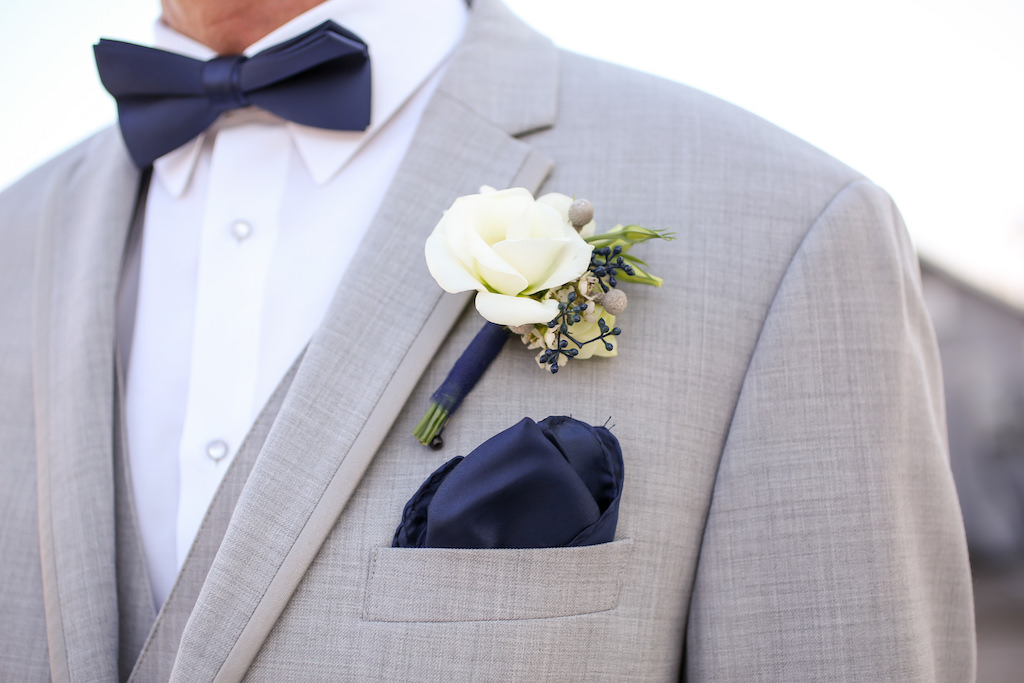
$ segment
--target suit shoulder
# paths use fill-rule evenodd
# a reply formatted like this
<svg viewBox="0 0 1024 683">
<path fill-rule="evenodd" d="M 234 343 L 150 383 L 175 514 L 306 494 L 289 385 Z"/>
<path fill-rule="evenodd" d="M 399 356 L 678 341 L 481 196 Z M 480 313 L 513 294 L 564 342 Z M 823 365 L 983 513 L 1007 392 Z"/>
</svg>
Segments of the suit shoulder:
<svg viewBox="0 0 1024 683">
<path fill-rule="evenodd" d="M 38 237 L 42 227 L 61 204 L 62 197 L 91 173 L 86 161 L 97 148 L 120 142 L 116 129 L 108 128 L 93 135 L 45 162 L 0 192 L 0 327 L 10 330 L 21 329 L 28 330 L 29 305 Z"/>
<path fill-rule="evenodd" d="M 751 112 L 693 87 L 650 74 L 576 54 L 563 51 L 561 55 L 562 105 L 567 113 L 575 109 L 574 103 L 584 103 L 609 115 L 621 115 L 634 136 L 649 136 L 677 146 L 678 150 L 707 162 L 717 159 L 734 165 L 738 162 L 748 169 L 757 168 L 771 172 L 798 173 L 802 176 L 815 177 L 830 188 L 824 190 L 832 196 L 843 186 L 862 177 L 860 173 L 804 140 Z M 756 178 L 747 173 L 733 178 L 733 182 Z"/>
<path fill-rule="evenodd" d="M 623 220 L 698 232 L 705 250 L 730 253 L 734 270 L 776 281 L 809 230 L 840 194 L 852 184 L 867 184 L 863 175 L 809 143 L 746 110 L 688 86 L 651 75 L 568 52 L 560 52 L 559 126 L 537 137 L 556 160 L 557 185 L 578 193 L 589 192 Z M 618 199 L 619 207 L 609 203 L 606 198 Z"/>
<path fill-rule="evenodd" d="M 115 127 L 107 127 L 89 136 L 31 170 L 0 193 L 0 224 L 5 235 L 14 219 L 37 212 L 43 207 L 43 201 L 48 194 L 59 190 L 70 182 L 74 182 L 78 174 L 88 171 L 82 167 L 84 161 L 95 149 L 115 143 L 119 137 Z"/>
</svg>

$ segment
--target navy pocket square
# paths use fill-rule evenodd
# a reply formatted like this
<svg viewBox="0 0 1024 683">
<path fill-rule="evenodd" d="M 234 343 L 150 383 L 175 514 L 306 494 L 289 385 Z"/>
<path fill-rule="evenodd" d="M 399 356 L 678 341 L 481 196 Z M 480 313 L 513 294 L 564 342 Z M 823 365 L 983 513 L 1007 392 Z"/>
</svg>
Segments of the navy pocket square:
<svg viewBox="0 0 1024 683">
<path fill-rule="evenodd" d="M 392 543 L 396 547 L 487 548 L 533 548 L 593 545 L 613 541 L 623 481 L 623 459 L 618 441 L 606 427 L 596 427 L 565 416 L 548 417 L 539 423 L 527 418 L 489 439 L 466 456 L 453 458 L 433 473 L 407 503 Z"/>
</svg>

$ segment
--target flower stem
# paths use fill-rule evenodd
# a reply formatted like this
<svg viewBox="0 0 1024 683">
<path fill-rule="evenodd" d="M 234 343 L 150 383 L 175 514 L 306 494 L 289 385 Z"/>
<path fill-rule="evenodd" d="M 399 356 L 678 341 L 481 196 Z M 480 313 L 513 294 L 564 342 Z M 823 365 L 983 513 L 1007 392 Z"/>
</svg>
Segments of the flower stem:
<svg viewBox="0 0 1024 683">
<path fill-rule="evenodd" d="M 487 321 L 456 362 L 444 381 L 431 397 L 431 405 L 412 433 L 421 443 L 435 447 L 440 447 L 440 434 L 450 416 L 454 413 L 502 348 L 510 336 L 506 327 Z"/>
<path fill-rule="evenodd" d="M 426 413 L 414 429 L 413 434 L 419 441 L 425 445 L 430 445 L 439 434 L 448 418 L 450 413 L 437 403 L 432 401 Z"/>
</svg>

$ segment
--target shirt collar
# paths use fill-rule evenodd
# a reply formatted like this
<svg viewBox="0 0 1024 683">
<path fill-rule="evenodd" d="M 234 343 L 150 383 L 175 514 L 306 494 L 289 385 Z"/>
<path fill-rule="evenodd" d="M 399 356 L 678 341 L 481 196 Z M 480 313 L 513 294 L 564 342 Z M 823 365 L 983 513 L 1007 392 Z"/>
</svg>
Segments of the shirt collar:
<svg viewBox="0 0 1024 683">
<path fill-rule="evenodd" d="M 466 18 L 465 0 L 327 0 L 285 24 L 242 51 L 248 56 L 298 35 L 328 20 L 333 20 L 360 36 L 368 45 L 371 58 L 372 102 L 370 126 L 362 132 L 323 130 L 283 121 L 306 168 L 317 186 L 326 183 L 379 131 L 444 62 L 461 37 Z M 188 186 L 208 131 L 193 140 L 154 161 L 154 172 L 173 197 L 181 196 Z M 177 32 L 158 19 L 154 28 L 154 45 L 159 48 L 203 60 L 217 56 L 213 50 Z"/>
</svg>

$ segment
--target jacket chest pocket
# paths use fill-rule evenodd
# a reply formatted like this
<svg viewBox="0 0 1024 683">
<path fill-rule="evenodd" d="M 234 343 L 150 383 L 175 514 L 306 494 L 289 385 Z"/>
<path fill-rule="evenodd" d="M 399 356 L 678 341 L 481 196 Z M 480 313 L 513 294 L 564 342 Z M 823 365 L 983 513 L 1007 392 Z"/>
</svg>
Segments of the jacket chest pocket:
<svg viewBox="0 0 1024 683">
<path fill-rule="evenodd" d="M 597 545 L 562 548 L 500 549 L 404 548 L 383 547 L 372 550 L 364 595 L 363 620 L 389 622 L 449 622 L 535 619 L 570 616 L 612 610 L 618 605 L 624 571 L 633 546 L 630 538 Z"/>
</svg>

